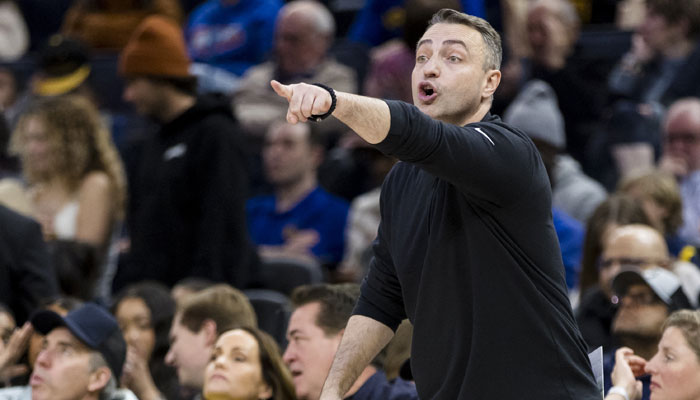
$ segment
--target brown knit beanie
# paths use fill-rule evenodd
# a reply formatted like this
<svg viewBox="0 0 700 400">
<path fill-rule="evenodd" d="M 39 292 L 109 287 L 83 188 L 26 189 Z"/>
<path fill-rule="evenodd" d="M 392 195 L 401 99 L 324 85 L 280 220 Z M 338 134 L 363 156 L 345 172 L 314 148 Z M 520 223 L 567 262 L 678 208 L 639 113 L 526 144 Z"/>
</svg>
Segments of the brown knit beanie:
<svg viewBox="0 0 700 400">
<path fill-rule="evenodd" d="M 145 19 L 134 32 L 120 55 L 119 66 L 119 74 L 125 77 L 152 76 L 165 77 L 189 77 L 190 60 L 186 48 L 181 28 L 169 18 L 155 15 Z"/>
</svg>

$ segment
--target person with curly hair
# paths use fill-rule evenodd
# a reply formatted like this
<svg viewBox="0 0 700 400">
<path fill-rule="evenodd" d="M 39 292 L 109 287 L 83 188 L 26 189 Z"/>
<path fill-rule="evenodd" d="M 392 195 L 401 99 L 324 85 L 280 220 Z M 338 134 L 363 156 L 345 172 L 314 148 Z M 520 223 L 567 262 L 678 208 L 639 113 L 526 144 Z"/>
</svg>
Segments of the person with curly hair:
<svg viewBox="0 0 700 400">
<path fill-rule="evenodd" d="M 67 239 L 86 243 L 97 247 L 104 265 L 107 261 L 108 250 L 114 234 L 119 228 L 124 215 L 124 207 L 126 196 L 126 183 L 124 169 L 108 130 L 103 123 L 95 106 L 86 99 L 76 96 L 64 96 L 41 99 L 32 104 L 21 116 L 10 143 L 10 150 L 19 156 L 22 164 L 22 171 L 28 187 L 27 193 L 34 218 L 40 222 L 46 240 Z"/>
</svg>

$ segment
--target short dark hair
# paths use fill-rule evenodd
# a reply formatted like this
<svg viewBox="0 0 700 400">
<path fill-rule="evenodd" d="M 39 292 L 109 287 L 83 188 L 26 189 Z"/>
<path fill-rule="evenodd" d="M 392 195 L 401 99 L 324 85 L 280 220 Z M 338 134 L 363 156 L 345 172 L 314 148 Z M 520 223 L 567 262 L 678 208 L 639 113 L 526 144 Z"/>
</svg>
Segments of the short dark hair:
<svg viewBox="0 0 700 400">
<path fill-rule="evenodd" d="M 227 284 L 217 284 L 211 287 L 186 298 L 177 307 L 177 313 L 180 317 L 180 323 L 193 332 L 199 332 L 205 320 L 210 319 L 216 323 L 217 334 L 239 327 L 257 327 L 257 321 L 255 312 L 248 298 L 240 291 Z"/>
<path fill-rule="evenodd" d="M 688 23 L 688 28 L 687 37 L 693 38 L 700 35 L 700 0 L 646 0 L 646 5 L 649 10 L 655 14 L 662 16 L 669 24 L 675 24 L 685 19 Z"/>
<path fill-rule="evenodd" d="M 486 46 L 485 62 L 484 69 L 500 69 L 502 58 L 502 47 L 500 35 L 487 21 L 481 18 L 463 13 L 452 9 L 445 8 L 435 13 L 429 23 L 429 27 L 439 23 L 460 24 L 468 26 L 474 29 L 480 33 Z"/>
<path fill-rule="evenodd" d="M 324 284 L 306 285 L 298 287 L 291 293 L 291 301 L 294 308 L 298 308 L 307 304 L 316 303 L 320 303 L 320 310 L 317 316 L 316 323 L 324 332 L 328 336 L 332 336 L 344 329 L 351 315 L 360 292 L 359 285 L 352 283 L 344 284 Z"/>
</svg>

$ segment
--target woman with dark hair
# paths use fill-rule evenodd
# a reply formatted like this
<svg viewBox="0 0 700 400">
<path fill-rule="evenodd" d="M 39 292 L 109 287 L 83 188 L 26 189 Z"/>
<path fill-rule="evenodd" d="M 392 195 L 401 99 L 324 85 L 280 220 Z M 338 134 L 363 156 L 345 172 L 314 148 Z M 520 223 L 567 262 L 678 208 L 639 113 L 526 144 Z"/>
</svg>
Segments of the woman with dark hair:
<svg viewBox="0 0 700 400">
<path fill-rule="evenodd" d="M 607 347 L 610 343 L 610 328 L 615 309 L 610 299 L 612 295 L 610 284 L 615 273 L 605 268 L 599 268 L 599 261 L 607 235 L 616 227 L 629 224 L 651 224 L 642 206 L 636 199 L 629 196 L 616 194 L 611 196 L 597 207 L 589 219 L 586 228 L 586 233 L 583 245 L 580 280 L 580 301 L 576 311 L 576 319 L 583 337 L 591 349 L 601 346 Z"/>
<path fill-rule="evenodd" d="M 166 287 L 158 282 L 146 281 L 128 286 L 115 297 L 113 312 L 120 326 L 127 345 L 127 356 L 120 382 L 135 393 L 139 399 L 144 400 L 176 399 L 180 397 L 175 370 L 165 365 L 164 359 L 169 347 L 168 336 L 175 309 L 175 303 Z"/>
<path fill-rule="evenodd" d="M 262 399 L 283 400 L 295 400 L 296 396 L 290 373 L 283 362 L 276 342 L 267 333 L 255 328 L 239 328 L 224 332 L 218 338 L 210 361 L 205 371 L 205 378 L 203 392 L 204 398 L 208 400 L 258 400 Z"/>
</svg>

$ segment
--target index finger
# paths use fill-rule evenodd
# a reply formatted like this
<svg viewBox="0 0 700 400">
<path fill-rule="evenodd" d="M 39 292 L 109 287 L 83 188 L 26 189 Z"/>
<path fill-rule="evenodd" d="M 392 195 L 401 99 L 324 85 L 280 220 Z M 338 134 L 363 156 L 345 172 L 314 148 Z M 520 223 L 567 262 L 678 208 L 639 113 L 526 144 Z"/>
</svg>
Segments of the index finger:
<svg viewBox="0 0 700 400">
<path fill-rule="evenodd" d="M 292 94 L 292 90 L 290 86 L 288 85 L 284 85 L 279 82 L 275 80 L 271 80 L 270 82 L 271 86 L 273 89 L 279 96 L 284 97 L 289 101 L 291 98 Z"/>
</svg>

